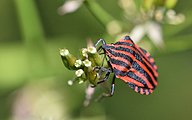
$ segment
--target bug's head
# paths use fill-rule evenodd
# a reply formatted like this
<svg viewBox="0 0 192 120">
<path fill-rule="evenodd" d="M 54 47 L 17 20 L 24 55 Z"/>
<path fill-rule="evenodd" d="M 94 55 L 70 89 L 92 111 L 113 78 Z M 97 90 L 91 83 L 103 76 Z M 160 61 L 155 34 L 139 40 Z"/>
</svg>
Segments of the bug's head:
<svg viewBox="0 0 192 120">
<path fill-rule="evenodd" d="M 113 44 L 108 44 L 106 45 L 102 45 L 102 48 L 104 52 L 109 58 L 113 56 L 113 51 L 111 51 L 111 46 L 113 46 Z"/>
</svg>

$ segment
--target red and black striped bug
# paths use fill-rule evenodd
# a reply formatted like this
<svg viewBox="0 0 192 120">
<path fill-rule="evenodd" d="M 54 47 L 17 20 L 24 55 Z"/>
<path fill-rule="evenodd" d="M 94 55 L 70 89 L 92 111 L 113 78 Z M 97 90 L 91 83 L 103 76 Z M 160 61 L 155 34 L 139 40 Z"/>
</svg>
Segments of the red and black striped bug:
<svg viewBox="0 0 192 120">
<path fill-rule="evenodd" d="M 109 97 L 113 95 L 114 94 L 114 90 L 115 78 L 119 78 L 126 82 L 128 86 L 138 93 L 147 95 L 151 94 L 157 85 L 157 78 L 158 76 L 157 67 L 153 59 L 148 52 L 141 48 L 133 42 L 129 36 L 127 36 L 113 44 L 106 44 L 106 42 L 102 39 L 98 40 L 96 44 L 95 45 L 95 49 L 101 41 L 103 45 L 99 47 L 97 51 L 98 51 L 103 48 L 104 54 L 104 58 L 102 59 L 105 59 L 107 54 L 108 58 L 108 62 L 107 60 L 110 69 L 103 68 L 103 64 L 99 67 L 94 67 L 93 72 L 96 68 L 97 69 L 99 70 L 99 74 L 103 71 L 107 71 L 106 75 L 104 79 L 92 87 L 94 87 L 98 84 L 104 82 L 108 79 L 110 73 L 114 73 L 114 76 L 112 82 L 111 89 L 111 93 L 109 94 L 102 94 L 99 98 L 98 100 L 100 100 L 104 97 Z"/>
</svg>

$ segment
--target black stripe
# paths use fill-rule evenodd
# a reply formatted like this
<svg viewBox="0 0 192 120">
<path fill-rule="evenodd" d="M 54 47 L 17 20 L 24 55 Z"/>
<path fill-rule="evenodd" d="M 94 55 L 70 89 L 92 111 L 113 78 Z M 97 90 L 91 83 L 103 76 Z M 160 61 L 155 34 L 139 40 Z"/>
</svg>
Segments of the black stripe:
<svg viewBox="0 0 192 120">
<path fill-rule="evenodd" d="M 117 42 L 113 45 L 124 45 L 132 47 L 134 47 L 134 44 L 132 41 L 133 44 L 132 44 L 128 42 Z"/>
<path fill-rule="evenodd" d="M 143 74 L 146 78 L 151 84 L 154 88 L 156 87 L 152 80 L 152 79 L 146 71 L 135 61 L 134 60 L 132 64 L 132 68 L 133 68 L 139 72 L 139 73 Z M 153 77 L 155 77 L 154 75 Z M 148 68 L 147 67 L 147 69 L 148 69 Z M 156 81 L 156 78 L 155 79 Z"/>
<path fill-rule="evenodd" d="M 113 71 L 116 76 L 118 75 L 123 76 L 121 77 L 127 76 L 141 83 L 146 87 L 147 87 L 147 85 L 145 81 L 138 76 L 136 75 L 131 71 L 127 72 L 128 71 L 121 71 L 116 68 L 114 68 Z"/>
<path fill-rule="evenodd" d="M 145 67 L 146 65 L 146 67 L 150 73 L 151 73 L 155 80 L 157 80 L 157 79 L 154 74 L 153 70 L 146 64 L 138 53 L 135 53 L 135 58 L 141 62 Z M 151 63 L 149 61 L 149 63 L 151 66 L 152 67 Z M 135 68 L 136 69 L 138 64 L 137 64 Z"/>
<path fill-rule="evenodd" d="M 156 72 L 157 72 L 157 68 L 156 70 L 154 67 L 155 64 L 156 66 L 155 62 L 150 62 L 152 67 L 154 68 Z M 149 58 L 148 56 L 149 60 L 153 59 L 150 55 Z"/>
<path fill-rule="evenodd" d="M 130 40 L 132 39 L 128 36 L 126 36 L 122 39 L 126 40 Z"/>
<path fill-rule="evenodd" d="M 133 68 L 142 74 L 147 78 L 154 88 L 156 87 L 153 82 L 151 77 L 150 77 L 146 71 L 144 71 L 144 69 L 139 65 L 138 64 L 135 60 L 134 63 L 136 64 L 133 64 L 133 60 L 130 56 L 120 53 L 115 52 L 109 49 L 108 48 L 108 52 L 110 52 L 113 56 L 117 57 L 121 57 L 129 61 L 130 61 L 130 64 L 131 62 Z M 152 72 L 151 68 L 148 68 L 150 67 L 146 64 L 138 53 L 135 53 L 135 55 L 136 59 L 140 61 L 145 67 L 146 65 L 146 67 L 152 75 L 156 81 L 157 78 L 154 76 L 153 70 Z M 114 64 L 115 64 L 119 65 L 124 66 L 125 63 L 125 67 L 127 67 L 129 69 L 128 65 L 124 62 L 124 63 L 117 61 L 117 62 L 113 59 L 109 58 L 109 62 L 110 60 L 111 59 L 111 63 Z"/>
<path fill-rule="evenodd" d="M 152 62 L 151 64 L 153 68 L 154 68 L 157 73 L 159 71 L 153 67 L 155 66 L 153 65 L 156 65 L 155 62 Z"/>
<path fill-rule="evenodd" d="M 153 68 L 155 64 L 156 66 L 155 62 L 151 62 L 146 59 L 144 60 L 147 60 L 150 65 L 151 63 L 151 65 Z M 147 56 L 149 60 L 153 59 L 149 53 L 149 56 Z M 146 52 L 147 53 L 144 49 L 140 48 L 143 52 L 146 56 Z M 157 69 L 154 70 L 157 72 Z"/>
<path fill-rule="evenodd" d="M 128 84 L 130 88 L 131 87 L 134 91 L 136 85 L 130 82 L 127 82 L 127 86 Z"/>
<path fill-rule="evenodd" d="M 146 56 L 147 51 L 142 48 L 139 47 Z"/>
<path fill-rule="evenodd" d="M 151 94 L 150 89 L 148 89 L 148 94 Z"/>
<path fill-rule="evenodd" d="M 109 49 L 108 48 L 108 52 L 112 54 L 112 55 L 116 57 L 120 57 L 125 59 L 129 61 L 131 64 L 133 61 L 133 59 L 129 56 L 122 53 L 115 52 Z"/>
<path fill-rule="evenodd" d="M 131 67 L 126 63 L 122 61 L 116 60 L 118 59 L 109 58 L 110 63 L 113 64 L 122 66 L 128 69 Z"/>
<path fill-rule="evenodd" d="M 153 65 L 156 65 L 155 62 L 151 62 L 146 59 L 145 56 L 144 56 L 141 54 L 143 57 L 143 59 L 144 57 L 146 61 L 154 68 L 157 73 L 159 71 L 153 67 L 155 66 Z M 144 49 L 140 48 L 143 52 L 146 56 L 146 52 L 147 53 Z M 149 53 L 149 56 L 147 56 L 149 60 L 152 59 L 151 55 Z M 155 80 L 157 81 L 157 77 Z M 138 50 L 138 52 L 139 52 L 139 51 Z"/>
<path fill-rule="evenodd" d="M 146 89 L 142 88 L 144 94 L 146 94 L 145 90 Z"/>
<path fill-rule="evenodd" d="M 129 62 L 133 65 L 133 59 L 134 58 L 132 58 L 129 56 L 121 53 L 115 52 L 111 50 L 112 49 L 118 50 L 114 47 L 113 46 L 109 46 L 105 45 L 104 48 L 105 49 L 114 56 L 117 57 L 121 57 L 129 61 L 131 61 Z M 152 70 L 143 60 L 144 57 L 146 60 L 145 56 L 138 51 L 140 53 L 139 55 L 137 52 L 136 54 L 132 49 L 131 51 L 135 53 L 133 53 L 131 54 L 134 54 L 135 58 L 139 61 L 145 66 L 146 66 L 146 67 L 150 73 L 151 73 L 155 80 L 157 80 L 157 79 L 154 75 L 153 71 Z M 138 65 L 138 63 L 135 62 L 137 61 L 134 61 L 135 65 L 134 63 L 134 66 L 132 66 L 132 67 L 145 76 L 149 81 L 152 85 L 154 87 L 156 87 L 153 82 L 151 77 L 150 77 L 146 71 L 144 71 L 144 69 L 140 67 L 142 66 Z M 119 48 L 121 51 L 125 50 L 123 51 L 127 52 L 131 49 L 127 49 L 126 47 L 126 49 L 122 47 L 119 47 Z M 113 64 L 119 64 L 114 62 L 113 62 Z M 143 56 L 143 59 L 140 55 L 140 54 Z M 152 64 L 150 63 L 149 63 L 150 65 Z M 108 48 L 112 48 L 110 49 Z M 110 61 L 110 58 L 109 59 Z"/>
<path fill-rule="evenodd" d="M 137 48 L 136 50 L 138 51 L 139 55 L 141 55 L 151 66 L 151 62 L 147 60 L 149 59 L 145 58 L 147 57 L 146 54 L 147 53 L 144 49 L 140 48 L 141 50 L 144 54 L 144 56 Z M 150 55 L 150 57 L 151 57 L 151 56 Z M 148 58 L 149 58 L 149 57 L 148 56 Z"/>
<path fill-rule="evenodd" d="M 135 51 L 129 48 L 121 47 L 120 46 L 115 48 L 114 46 L 106 46 L 108 45 L 104 46 L 104 49 L 108 51 L 112 51 L 110 53 L 112 54 L 113 51 L 109 50 L 111 49 L 120 51 L 124 51 L 129 53 L 133 55 L 134 56 L 135 55 Z M 135 49 L 134 46 L 133 49 Z"/>
<path fill-rule="evenodd" d="M 138 93 L 140 93 L 140 88 L 138 86 L 138 90 L 137 88 Z"/>
<path fill-rule="evenodd" d="M 128 48 L 120 47 L 114 48 L 116 47 L 110 46 L 106 46 L 105 49 L 109 52 L 116 57 L 121 57 L 128 60 L 129 61 L 133 61 L 131 57 L 126 57 L 127 55 L 121 53 L 117 54 L 117 52 L 115 52 L 109 49 L 110 48 L 116 50 L 123 51 L 127 52 L 131 54 L 145 66 L 147 67 L 147 68 L 151 73 L 154 77 L 155 81 L 156 80 L 158 79 L 154 76 L 153 70 L 142 60 L 145 59 L 148 63 L 149 64 L 153 67 L 153 63 L 152 65 L 151 62 L 150 62 L 146 59 L 146 55 L 145 57 L 142 53 L 140 53 L 139 49 L 138 51 L 137 49 L 138 53 L 134 53 L 136 52 Z M 141 50 L 146 54 L 146 51 L 142 49 Z"/>
<path fill-rule="evenodd" d="M 152 59 L 151 55 L 149 55 L 148 58 L 149 60 Z M 149 53 L 148 52 L 148 54 L 149 54 Z"/>
<path fill-rule="evenodd" d="M 148 94 L 152 94 L 151 93 L 149 88 L 138 87 L 140 86 L 134 84 L 130 82 L 127 82 L 127 86 L 128 84 L 131 89 L 135 90 L 136 85 L 138 88 L 139 93 L 142 89 L 144 91 L 142 92 L 146 95 L 147 94 L 145 90 L 148 90 Z M 139 92 L 139 90 L 140 90 L 140 91 Z"/>
</svg>

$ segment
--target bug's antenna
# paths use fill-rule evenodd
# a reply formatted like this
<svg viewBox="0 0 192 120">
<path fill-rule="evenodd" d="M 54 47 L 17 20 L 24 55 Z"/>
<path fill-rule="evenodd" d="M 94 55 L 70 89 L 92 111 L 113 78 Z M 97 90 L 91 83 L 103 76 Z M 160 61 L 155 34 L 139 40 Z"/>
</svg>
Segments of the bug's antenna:
<svg viewBox="0 0 192 120">
<path fill-rule="evenodd" d="M 95 45 L 94 47 L 96 48 L 98 44 L 102 41 L 102 44 L 105 45 L 106 45 L 106 43 L 104 39 L 99 39 Z"/>
</svg>

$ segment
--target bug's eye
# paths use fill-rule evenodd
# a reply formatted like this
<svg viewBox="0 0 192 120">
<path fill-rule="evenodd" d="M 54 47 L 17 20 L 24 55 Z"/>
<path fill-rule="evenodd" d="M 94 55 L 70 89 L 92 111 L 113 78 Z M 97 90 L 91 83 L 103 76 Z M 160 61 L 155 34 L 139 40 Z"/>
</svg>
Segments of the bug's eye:
<svg viewBox="0 0 192 120">
<path fill-rule="evenodd" d="M 108 56 L 109 58 L 112 57 L 110 54 Z"/>
</svg>

